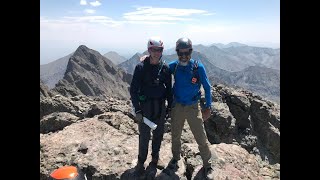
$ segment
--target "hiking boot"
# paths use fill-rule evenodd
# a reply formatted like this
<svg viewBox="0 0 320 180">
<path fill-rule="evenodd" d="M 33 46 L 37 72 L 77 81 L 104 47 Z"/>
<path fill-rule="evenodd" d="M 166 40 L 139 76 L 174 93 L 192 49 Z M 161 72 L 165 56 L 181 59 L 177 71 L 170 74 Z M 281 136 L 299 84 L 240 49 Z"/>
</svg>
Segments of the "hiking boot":
<svg viewBox="0 0 320 180">
<path fill-rule="evenodd" d="M 138 162 L 138 163 L 135 167 L 135 171 L 134 172 L 135 176 L 140 177 L 144 174 L 145 170 L 144 163 L 142 163 Z"/>
<path fill-rule="evenodd" d="M 213 171 L 212 167 L 203 167 L 204 169 L 204 176 L 206 180 L 213 180 Z"/>
<path fill-rule="evenodd" d="M 146 169 L 146 178 L 147 180 L 151 180 L 155 179 L 155 178 L 157 171 L 157 165 L 156 163 L 151 161 L 149 164 L 149 165 Z"/>
<path fill-rule="evenodd" d="M 160 159 L 151 159 L 153 160 L 149 163 L 153 163 L 156 167 L 157 168 L 161 170 L 165 168 L 165 166 L 164 162 Z"/>
<path fill-rule="evenodd" d="M 178 165 L 178 160 L 177 160 L 173 158 L 172 158 L 169 163 L 168 166 L 169 169 L 178 169 L 179 168 Z"/>
<path fill-rule="evenodd" d="M 178 164 L 178 160 L 177 160 L 173 158 L 172 158 L 168 164 L 168 165 L 162 172 L 168 175 L 168 176 L 172 176 L 179 167 Z"/>
</svg>

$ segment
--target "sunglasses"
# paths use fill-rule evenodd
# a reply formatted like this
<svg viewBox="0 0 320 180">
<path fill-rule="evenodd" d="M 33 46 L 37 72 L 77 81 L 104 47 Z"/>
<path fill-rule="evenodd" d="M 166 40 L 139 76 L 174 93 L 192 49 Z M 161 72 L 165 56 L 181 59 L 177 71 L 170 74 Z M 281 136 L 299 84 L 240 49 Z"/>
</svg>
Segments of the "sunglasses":
<svg viewBox="0 0 320 180">
<path fill-rule="evenodd" d="M 153 52 L 163 52 L 163 48 L 158 49 L 154 48 L 150 48 L 150 51 Z"/>
<path fill-rule="evenodd" d="M 186 52 L 181 52 L 177 51 L 178 56 L 185 56 L 183 55 L 188 56 L 192 53 L 192 50 L 190 50 Z"/>
</svg>

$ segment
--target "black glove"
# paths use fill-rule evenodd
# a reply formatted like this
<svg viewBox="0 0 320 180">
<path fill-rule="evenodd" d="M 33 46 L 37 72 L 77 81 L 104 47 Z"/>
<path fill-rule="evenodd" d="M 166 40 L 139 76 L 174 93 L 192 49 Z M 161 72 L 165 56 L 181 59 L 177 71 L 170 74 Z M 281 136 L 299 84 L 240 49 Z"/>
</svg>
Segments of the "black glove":
<svg viewBox="0 0 320 180">
<path fill-rule="evenodd" d="M 143 122 L 143 116 L 141 112 L 139 113 L 137 113 L 135 117 L 136 121 L 139 123 Z"/>
<path fill-rule="evenodd" d="M 171 108 L 167 108 L 166 111 L 166 119 L 170 119 L 169 118 L 171 119 Z"/>
</svg>

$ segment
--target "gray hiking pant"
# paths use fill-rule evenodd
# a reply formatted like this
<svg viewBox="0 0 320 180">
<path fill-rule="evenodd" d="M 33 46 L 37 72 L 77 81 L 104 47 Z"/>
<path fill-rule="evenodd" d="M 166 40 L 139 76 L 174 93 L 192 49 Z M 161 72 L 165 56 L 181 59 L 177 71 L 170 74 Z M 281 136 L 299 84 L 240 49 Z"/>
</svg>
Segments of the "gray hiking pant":
<svg viewBox="0 0 320 180">
<path fill-rule="evenodd" d="M 181 152 L 181 136 L 184 123 L 186 119 L 197 143 L 204 166 L 207 167 L 211 166 L 210 160 L 211 156 L 211 152 L 209 148 L 209 142 L 208 142 L 204 127 L 203 122 L 201 111 L 200 104 L 198 103 L 191 105 L 184 105 L 177 103 L 172 110 L 171 119 L 172 119 L 171 123 L 172 143 L 172 153 L 174 159 L 179 160 Z"/>
</svg>

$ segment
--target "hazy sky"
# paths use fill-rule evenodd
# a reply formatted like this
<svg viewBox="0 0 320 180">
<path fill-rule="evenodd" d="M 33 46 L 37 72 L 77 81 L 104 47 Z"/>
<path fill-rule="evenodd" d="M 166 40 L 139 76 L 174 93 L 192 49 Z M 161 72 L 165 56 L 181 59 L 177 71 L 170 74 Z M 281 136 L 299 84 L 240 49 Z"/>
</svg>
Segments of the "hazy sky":
<svg viewBox="0 0 320 180">
<path fill-rule="evenodd" d="M 177 39 L 185 36 L 190 38 L 194 44 L 200 44 L 209 45 L 213 43 L 221 43 L 238 42 L 250 45 L 263 46 L 275 48 L 280 48 L 280 0 L 98 0 L 40 0 L 40 64 L 45 64 L 67 55 L 76 50 L 78 46 L 83 44 L 90 48 L 98 51 L 102 54 L 112 50 L 117 52 L 121 55 L 126 56 L 132 55 L 137 52 L 142 52 L 146 50 L 147 39 L 151 36 L 158 36 L 162 37 L 166 49 L 174 47 Z"/>
</svg>

